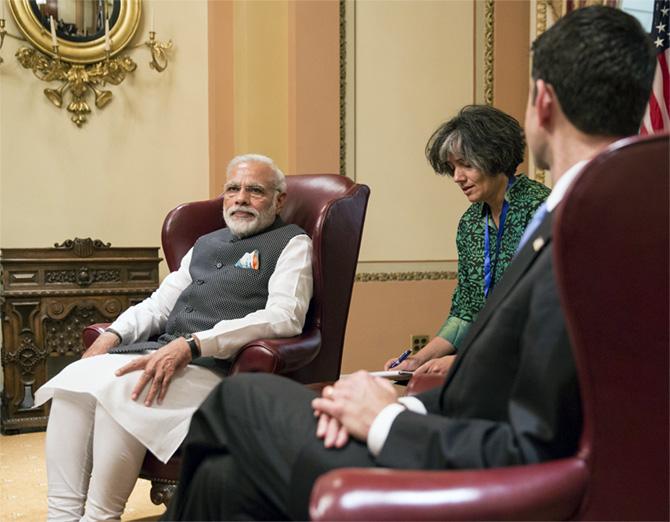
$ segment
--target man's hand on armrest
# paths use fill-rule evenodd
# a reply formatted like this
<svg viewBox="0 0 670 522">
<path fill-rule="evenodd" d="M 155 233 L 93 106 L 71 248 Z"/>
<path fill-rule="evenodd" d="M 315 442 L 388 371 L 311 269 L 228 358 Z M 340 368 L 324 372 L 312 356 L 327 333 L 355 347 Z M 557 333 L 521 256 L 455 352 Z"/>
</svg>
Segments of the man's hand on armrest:
<svg viewBox="0 0 670 522">
<path fill-rule="evenodd" d="M 150 353 L 136 358 L 116 371 L 115 375 L 120 376 L 134 371 L 143 370 L 136 384 L 131 393 L 131 400 L 137 400 L 145 388 L 149 384 L 149 389 L 143 403 L 148 407 L 152 405 L 155 399 L 161 404 L 166 394 L 172 379 L 177 372 L 187 366 L 192 360 L 192 352 L 187 341 L 184 337 L 179 337 L 160 348 Z M 194 341 L 199 344 L 197 338 L 193 336 Z"/>
<path fill-rule="evenodd" d="M 107 331 L 99 335 L 97 339 L 93 343 L 82 355 L 82 359 L 98 355 L 105 354 L 111 349 L 119 344 L 120 344 L 120 338 L 114 333 Z"/>
</svg>

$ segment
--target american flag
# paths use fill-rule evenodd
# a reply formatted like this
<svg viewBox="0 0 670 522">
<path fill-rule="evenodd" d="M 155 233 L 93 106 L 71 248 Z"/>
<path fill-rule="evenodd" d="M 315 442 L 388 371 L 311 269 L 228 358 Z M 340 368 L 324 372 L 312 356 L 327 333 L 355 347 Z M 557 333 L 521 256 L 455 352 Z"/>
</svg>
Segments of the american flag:
<svg viewBox="0 0 670 522">
<path fill-rule="evenodd" d="M 652 39 L 657 51 L 657 63 L 652 91 L 650 98 L 640 130 L 640 134 L 650 134 L 670 131 L 670 79 L 668 67 L 670 60 L 669 42 L 670 38 L 670 0 L 655 0 L 654 6 L 653 25 L 651 33 Z"/>
</svg>

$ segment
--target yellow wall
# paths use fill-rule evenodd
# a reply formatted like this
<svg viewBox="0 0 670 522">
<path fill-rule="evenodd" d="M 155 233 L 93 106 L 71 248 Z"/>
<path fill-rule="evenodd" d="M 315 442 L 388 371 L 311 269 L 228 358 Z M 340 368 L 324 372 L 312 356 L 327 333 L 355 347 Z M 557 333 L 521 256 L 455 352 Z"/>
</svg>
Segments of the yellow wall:
<svg viewBox="0 0 670 522">
<path fill-rule="evenodd" d="M 339 172 L 339 2 L 335 0 L 303 1 L 299 2 L 284 0 L 246 2 L 225 0 L 218 0 L 208 4 L 209 46 L 210 162 L 210 195 L 218 194 L 223 181 L 225 165 L 236 154 L 258 152 L 270 155 L 287 174 Z"/>
<path fill-rule="evenodd" d="M 473 103 L 474 51 L 473 47 L 474 13 L 472 1 L 418 2 L 405 0 L 390 2 L 356 2 L 355 64 L 356 122 L 355 131 L 356 155 L 353 175 L 357 181 L 371 185 L 371 196 L 361 257 L 362 262 L 428 261 L 456 259 L 455 230 L 458 219 L 467 206 L 466 200 L 452 180 L 435 175 L 424 157 L 425 144 L 437 126 L 452 116 L 464 104 Z"/>
<path fill-rule="evenodd" d="M 287 139 L 288 119 L 288 5 L 286 1 L 258 0 L 258 1 L 234 3 L 234 97 L 235 150 L 239 153 L 254 152 L 268 155 L 273 158 L 280 168 L 286 169 L 288 164 L 288 143 Z"/>
<path fill-rule="evenodd" d="M 288 172 L 294 174 L 317 173 L 339 173 L 340 111 L 339 2 L 332 0 L 315 1 L 289 2 L 289 39 L 288 44 L 289 60 L 288 137 L 289 157 Z"/>
<path fill-rule="evenodd" d="M 394 282 L 372 282 L 356 283 L 353 292 L 342 364 L 342 373 L 351 373 L 359 369 L 380 370 L 386 360 L 399 354 L 409 347 L 412 335 L 427 335 L 432 337 L 447 315 L 456 281 L 451 280 L 427 280 Z"/>
<path fill-rule="evenodd" d="M 227 164 L 235 154 L 235 142 L 234 97 L 235 87 L 232 79 L 234 75 L 234 3 L 228 0 L 222 0 L 208 3 L 208 17 L 209 68 L 209 150 L 210 166 L 209 194 L 213 197 L 219 194 L 225 181 L 225 169 Z"/>
<path fill-rule="evenodd" d="M 7 37 L 1 53 L 5 61 L 0 67 L 0 246 L 5 247 L 46 247 L 74 236 L 99 238 L 116 246 L 159 246 L 160 226 L 167 211 L 181 202 L 208 197 L 208 160 L 207 45 L 207 4 L 203 1 L 152 2 L 159 39 L 174 39 L 175 46 L 170 55 L 170 66 L 160 75 L 148 68 L 149 54 L 145 48 L 128 51 L 139 68 L 119 86 L 110 86 L 114 99 L 104 110 L 93 109 L 88 122 L 78 129 L 70 120 L 66 110 L 56 108 L 41 94 L 46 85 L 20 66 L 13 55 L 22 43 Z M 145 12 L 134 43 L 144 41 L 148 30 Z M 19 33 L 10 18 L 6 29 L 15 34 Z"/>
<path fill-rule="evenodd" d="M 398 273 L 455 271 L 457 255 L 455 241 L 457 222 L 469 204 L 451 179 L 435 175 L 424 157 L 425 144 L 437 126 L 451 117 L 464 105 L 475 102 L 476 42 L 475 3 L 471 0 L 413 2 L 408 0 L 389 2 L 347 2 L 347 58 L 349 75 L 347 79 L 347 175 L 372 187 L 359 264 L 359 272 L 396 274 L 395 278 L 380 282 L 359 282 L 355 284 L 345 343 L 342 371 L 346 373 L 359 368 L 380 369 L 384 361 L 406 349 L 412 335 L 425 334 L 432 337 L 448 314 L 455 279 L 398 280 Z"/>
</svg>

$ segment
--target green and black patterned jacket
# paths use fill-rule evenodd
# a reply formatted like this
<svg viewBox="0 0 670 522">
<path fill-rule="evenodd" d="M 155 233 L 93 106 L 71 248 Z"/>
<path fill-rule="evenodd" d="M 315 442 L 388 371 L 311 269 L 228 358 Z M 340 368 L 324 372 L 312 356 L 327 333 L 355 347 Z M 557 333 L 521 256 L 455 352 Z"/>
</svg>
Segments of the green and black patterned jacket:
<svg viewBox="0 0 670 522">
<path fill-rule="evenodd" d="M 480 202 L 472 204 L 460 219 L 457 234 L 458 268 L 458 284 L 453 294 L 450 314 L 436 335 L 452 343 L 457 348 L 484 304 L 484 228 L 486 224 L 485 204 Z M 497 283 L 514 256 L 515 251 L 523 233 L 538 207 L 549 195 L 550 191 L 545 185 L 530 179 L 523 174 L 518 176 L 505 195 L 509 204 L 494 281 Z M 492 219 L 489 219 L 489 232 L 491 240 L 493 257 L 497 229 Z"/>
</svg>

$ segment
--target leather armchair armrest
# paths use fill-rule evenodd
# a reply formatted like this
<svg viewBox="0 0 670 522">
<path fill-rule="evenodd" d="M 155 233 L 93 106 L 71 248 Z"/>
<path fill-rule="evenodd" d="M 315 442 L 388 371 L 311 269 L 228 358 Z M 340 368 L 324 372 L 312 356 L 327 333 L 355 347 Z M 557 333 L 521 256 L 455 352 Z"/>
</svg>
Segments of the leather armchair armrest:
<svg viewBox="0 0 670 522">
<path fill-rule="evenodd" d="M 85 327 L 82 333 L 82 337 L 84 348 L 89 348 L 97 338 L 100 335 L 109 327 L 111 323 L 96 323 Z"/>
<path fill-rule="evenodd" d="M 480 470 L 438 471 L 415 471 L 380 469 L 346 468 L 329 472 L 320 477 L 313 487 L 310 504 L 310 516 L 312 520 L 548 520 L 565 520 L 574 514 L 580 504 L 587 479 L 586 465 L 580 458 L 569 458 L 539 464 Z"/>
<path fill-rule="evenodd" d="M 320 329 L 312 328 L 297 336 L 289 338 L 255 340 L 242 347 L 238 353 L 231 368 L 230 373 L 247 372 L 255 372 L 288 373 L 298 369 L 312 361 L 319 352 L 321 341 Z M 82 333 L 84 347 L 88 348 L 111 323 L 98 323 L 87 326 Z"/>
<path fill-rule="evenodd" d="M 269 339 L 261 339 L 249 343 L 240 349 L 234 361 L 230 371 L 231 375 L 240 372 L 263 372 L 285 374 L 301 368 L 313 360 L 319 352 L 321 344 L 321 336 L 319 328 L 311 328 L 300 335 L 291 338 Z"/>
<path fill-rule="evenodd" d="M 413 396 L 437 387 L 442 385 L 446 379 L 446 375 L 442 374 L 436 374 L 421 373 L 412 376 L 407 385 L 406 395 Z"/>
</svg>

